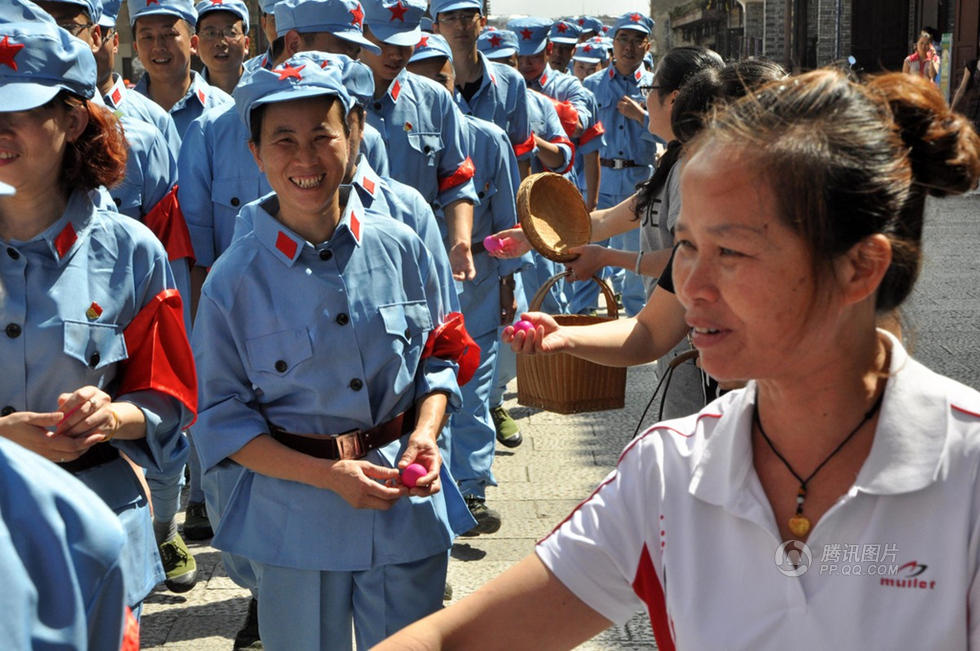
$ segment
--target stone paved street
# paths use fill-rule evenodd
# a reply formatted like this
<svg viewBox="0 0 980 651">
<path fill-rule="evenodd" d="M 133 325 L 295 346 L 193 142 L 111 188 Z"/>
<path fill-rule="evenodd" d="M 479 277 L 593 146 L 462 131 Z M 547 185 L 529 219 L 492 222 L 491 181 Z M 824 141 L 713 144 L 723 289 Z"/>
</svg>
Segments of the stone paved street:
<svg viewBox="0 0 980 651">
<path fill-rule="evenodd" d="M 498 534 L 457 540 L 448 572 L 458 600 L 532 551 L 535 540 L 548 532 L 608 473 L 633 430 L 652 389 L 653 366 L 629 369 L 627 409 L 566 417 L 517 406 L 511 393 L 507 404 L 523 429 L 525 443 L 512 451 L 498 446 L 495 473 L 501 486 L 488 492 L 488 503 L 502 512 L 504 523 Z M 927 217 L 925 266 L 916 292 L 905 314 L 907 331 L 915 355 L 933 369 L 980 388 L 980 217 L 980 194 L 932 203 Z M 199 584 L 184 596 L 158 590 L 145 601 L 142 631 L 144 649 L 230 650 L 234 634 L 244 617 L 249 594 L 232 583 L 222 571 L 218 553 L 207 545 L 193 547 L 199 566 Z M 647 620 L 639 614 L 623 627 L 613 627 L 580 649 L 655 649 Z"/>
</svg>

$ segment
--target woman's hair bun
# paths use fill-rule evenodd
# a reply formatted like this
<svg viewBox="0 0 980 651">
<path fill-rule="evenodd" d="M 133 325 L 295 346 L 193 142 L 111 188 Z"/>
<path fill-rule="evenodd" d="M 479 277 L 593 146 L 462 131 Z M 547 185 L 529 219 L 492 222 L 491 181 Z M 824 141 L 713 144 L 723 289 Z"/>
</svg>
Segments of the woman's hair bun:
<svg viewBox="0 0 980 651">
<path fill-rule="evenodd" d="M 909 149 L 908 155 L 915 185 L 921 192 L 941 197 L 950 194 L 959 194 L 974 188 L 980 175 L 980 139 L 969 119 L 951 110 L 936 86 L 926 79 L 903 73 L 889 73 L 870 77 L 867 88 L 882 98 L 889 106 L 900 137 Z"/>
</svg>

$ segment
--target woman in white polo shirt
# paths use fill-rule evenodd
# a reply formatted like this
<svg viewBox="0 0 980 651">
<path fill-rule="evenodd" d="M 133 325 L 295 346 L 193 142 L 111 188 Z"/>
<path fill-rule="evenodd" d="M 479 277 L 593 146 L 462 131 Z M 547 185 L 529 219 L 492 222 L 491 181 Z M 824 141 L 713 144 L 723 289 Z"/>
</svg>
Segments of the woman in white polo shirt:
<svg viewBox="0 0 980 651">
<path fill-rule="evenodd" d="M 980 393 L 921 367 L 887 332 L 875 329 L 875 316 L 898 307 L 912 290 L 919 264 L 924 198 L 968 191 L 980 176 L 980 139 L 966 119 L 952 112 L 929 82 L 900 74 L 882 75 L 861 87 L 835 71 L 821 70 L 771 84 L 721 112 L 690 146 L 681 182 L 683 206 L 676 234 L 675 287 L 706 371 L 720 380 L 753 378 L 746 388 L 728 393 L 693 416 L 659 424 L 629 446 L 608 478 L 525 560 L 463 601 L 407 628 L 389 648 L 569 648 L 645 607 L 661 649 L 960 649 L 980 646 L 980 510 L 976 479 L 980 464 Z"/>
</svg>

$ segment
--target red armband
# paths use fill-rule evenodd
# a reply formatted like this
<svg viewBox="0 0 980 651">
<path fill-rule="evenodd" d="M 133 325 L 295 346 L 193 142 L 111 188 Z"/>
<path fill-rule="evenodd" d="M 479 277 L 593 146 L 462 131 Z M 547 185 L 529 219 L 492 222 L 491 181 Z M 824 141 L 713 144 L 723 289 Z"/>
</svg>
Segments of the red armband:
<svg viewBox="0 0 980 651">
<path fill-rule="evenodd" d="M 578 112 L 570 102 L 566 101 L 563 102 L 550 98 L 555 108 L 562 125 L 563 130 L 565 131 L 569 138 L 573 137 L 578 128 L 579 122 L 579 117 Z"/>
<path fill-rule="evenodd" d="M 593 126 L 583 132 L 579 139 L 579 147 L 602 135 L 605 133 L 604 127 L 601 122 L 596 122 Z"/>
<path fill-rule="evenodd" d="M 456 362 L 459 367 L 457 378 L 459 386 L 465 385 L 474 375 L 479 365 L 480 355 L 480 347 L 466 331 L 463 314 L 457 312 L 451 312 L 443 322 L 431 332 L 425 344 L 422 354 L 423 359 L 433 356 L 442 359 L 446 359 Z"/>
<path fill-rule="evenodd" d="M 197 406 L 197 382 L 193 355 L 185 330 L 181 297 L 177 289 L 166 289 L 158 294 L 146 304 L 124 330 L 124 336 L 129 358 L 123 363 L 118 395 L 144 390 L 155 390 L 178 399 L 196 418 Z"/>
<path fill-rule="evenodd" d="M 532 132 L 527 140 L 521 143 L 514 145 L 513 147 L 515 155 L 518 158 L 533 151 L 535 144 L 535 134 Z"/>
<path fill-rule="evenodd" d="M 171 262 L 183 258 L 189 258 L 192 267 L 194 260 L 194 253 L 188 228 L 177 198 L 177 189 L 176 185 L 143 217 L 143 222 L 154 234 L 160 240 L 168 254 L 168 258 Z"/>
<path fill-rule="evenodd" d="M 128 606 L 125 606 L 124 624 L 122 641 L 120 651 L 139 651 L 140 647 L 139 632 L 139 623 Z"/>
<path fill-rule="evenodd" d="M 473 177 L 475 172 L 475 167 L 470 157 L 467 157 L 459 167 L 452 175 L 440 179 L 439 184 L 439 192 L 441 193 L 461 185 Z"/>
</svg>

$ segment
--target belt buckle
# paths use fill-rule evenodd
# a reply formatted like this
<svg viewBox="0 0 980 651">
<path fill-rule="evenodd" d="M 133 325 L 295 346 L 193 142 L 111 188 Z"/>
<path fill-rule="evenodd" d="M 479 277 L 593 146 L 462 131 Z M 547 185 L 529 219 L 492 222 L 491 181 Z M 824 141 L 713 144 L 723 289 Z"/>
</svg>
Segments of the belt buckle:
<svg viewBox="0 0 980 651">
<path fill-rule="evenodd" d="M 611 169 L 617 170 L 621 170 L 626 168 L 625 161 L 624 159 L 620 159 L 616 158 L 618 159 L 613 159 L 613 168 Z"/>
<path fill-rule="evenodd" d="M 358 459 L 364 456 L 363 443 L 361 435 L 361 430 L 357 429 L 337 435 L 334 439 L 336 443 L 339 460 L 347 460 Z"/>
</svg>

